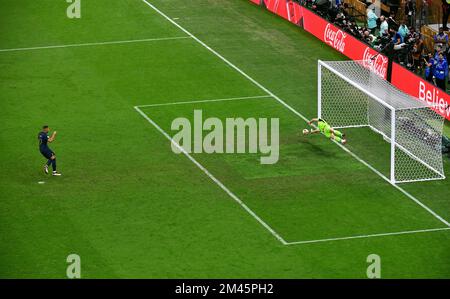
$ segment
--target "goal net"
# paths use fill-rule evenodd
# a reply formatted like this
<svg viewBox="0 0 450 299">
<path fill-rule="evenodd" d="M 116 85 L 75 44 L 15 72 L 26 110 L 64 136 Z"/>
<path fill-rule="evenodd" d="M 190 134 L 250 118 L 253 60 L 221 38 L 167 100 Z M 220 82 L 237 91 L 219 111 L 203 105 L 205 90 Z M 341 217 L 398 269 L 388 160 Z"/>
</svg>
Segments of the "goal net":
<svg viewBox="0 0 450 299">
<path fill-rule="evenodd" d="M 368 128 L 382 136 L 384 141 L 388 146 L 378 147 L 387 152 L 379 154 L 386 157 L 388 170 L 379 174 L 393 183 L 445 179 L 441 148 L 444 118 L 429 108 L 427 104 L 404 93 L 363 65 L 363 61 L 336 61 L 330 62 L 318 61 L 318 115 L 329 123 L 333 128 Z M 356 134 L 360 138 L 359 142 L 364 143 L 369 149 L 373 140 L 366 135 Z M 349 147 L 352 142 L 351 136 L 349 136 Z"/>
</svg>

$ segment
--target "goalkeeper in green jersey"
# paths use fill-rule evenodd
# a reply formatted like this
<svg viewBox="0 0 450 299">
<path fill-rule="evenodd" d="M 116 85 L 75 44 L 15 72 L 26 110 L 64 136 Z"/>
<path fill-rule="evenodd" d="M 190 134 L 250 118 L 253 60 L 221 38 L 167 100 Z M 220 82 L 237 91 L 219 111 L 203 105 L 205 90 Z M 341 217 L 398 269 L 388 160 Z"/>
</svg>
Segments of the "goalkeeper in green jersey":
<svg viewBox="0 0 450 299">
<path fill-rule="evenodd" d="M 348 141 L 345 139 L 345 134 L 331 127 L 327 122 L 320 118 L 314 118 L 307 123 L 311 125 L 315 122 L 317 122 L 317 129 L 311 129 L 311 131 L 304 129 L 303 132 L 304 135 L 321 133 L 325 135 L 326 137 L 336 141 L 342 144 L 344 144 Z"/>
</svg>

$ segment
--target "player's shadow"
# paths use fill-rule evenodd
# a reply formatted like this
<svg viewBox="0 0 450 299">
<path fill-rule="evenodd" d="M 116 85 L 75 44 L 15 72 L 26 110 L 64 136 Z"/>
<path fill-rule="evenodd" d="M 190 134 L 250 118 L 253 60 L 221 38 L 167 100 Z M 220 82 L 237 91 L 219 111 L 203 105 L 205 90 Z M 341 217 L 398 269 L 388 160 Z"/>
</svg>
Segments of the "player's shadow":
<svg viewBox="0 0 450 299">
<path fill-rule="evenodd" d="M 299 137 L 299 141 L 305 148 L 305 150 L 307 150 L 312 153 L 310 154 L 320 156 L 324 158 L 335 158 L 337 155 L 336 151 L 328 150 L 328 147 L 323 145 L 323 144 L 319 145 L 314 141 L 316 140 L 310 138 L 306 138 L 302 136 Z M 331 142 L 333 141 L 328 141 Z"/>
</svg>

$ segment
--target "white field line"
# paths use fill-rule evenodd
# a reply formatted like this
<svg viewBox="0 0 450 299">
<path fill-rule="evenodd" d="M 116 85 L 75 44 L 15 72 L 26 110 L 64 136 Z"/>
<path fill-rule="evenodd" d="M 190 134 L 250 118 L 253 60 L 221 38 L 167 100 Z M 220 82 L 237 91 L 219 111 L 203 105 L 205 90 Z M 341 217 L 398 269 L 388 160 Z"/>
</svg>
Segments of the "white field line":
<svg viewBox="0 0 450 299">
<path fill-rule="evenodd" d="M 301 118 L 306 122 L 309 120 L 303 115 L 285 102 L 269 90 L 232 63 L 216 51 L 210 47 L 187 30 L 169 17 L 153 5 L 146 0 L 142 0 L 143 2 L 163 17 L 181 30 L 228 65 L 269 95 L 271 96 L 281 104 Z M 428 207 L 395 183 L 390 182 L 390 180 L 386 180 L 386 177 L 383 175 L 373 167 L 349 150 L 339 143 L 335 142 L 335 143 L 348 153 L 384 179 L 389 183 L 431 214 L 432 215 L 447 226 L 450 227 L 450 223 L 444 219 L 435 212 Z"/>
<path fill-rule="evenodd" d="M 157 38 L 139 39 L 131 40 L 109 41 L 102 42 L 82 43 L 74 44 L 56 45 L 42 46 L 32 47 L 20 48 L 0 49 L 0 52 L 8 52 L 27 51 L 47 49 L 67 48 L 74 47 L 98 46 L 105 45 L 123 44 L 136 43 L 152 42 L 161 41 L 174 40 L 185 39 L 189 39 L 192 37 L 186 36 L 181 36 L 179 37 L 173 37 Z"/>
<path fill-rule="evenodd" d="M 291 245 L 306 244 L 324 242 L 355 239 L 368 238 L 375 237 L 390 236 L 397 235 L 412 234 L 417 233 L 434 232 L 439 231 L 450 230 L 450 227 L 446 227 L 444 228 L 426 229 L 420 230 L 416 230 L 397 232 L 387 233 L 371 234 L 365 235 L 351 236 L 349 237 L 331 238 L 315 240 L 302 241 L 288 242 L 284 245 Z"/>
<path fill-rule="evenodd" d="M 283 238 L 256 214 L 242 201 L 221 182 L 215 177 L 204 167 L 194 158 L 177 143 L 158 125 L 143 112 L 139 107 L 135 106 L 135 110 L 151 124 L 163 135 L 173 144 L 190 160 L 204 173 L 234 200 L 247 212 L 255 219 L 266 229 L 278 240 L 284 245 L 288 244 Z"/>
<path fill-rule="evenodd" d="M 273 98 L 269 95 L 263 95 L 261 96 L 241 97 L 228 98 L 216 99 L 205 100 L 191 101 L 184 101 L 165 103 L 151 104 L 141 105 L 135 106 L 138 107 L 154 107 L 165 106 L 176 105 L 187 104 L 204 103 L 213 102 L 232 101 L 243 100 L 256 99 Z"/>
</svg>

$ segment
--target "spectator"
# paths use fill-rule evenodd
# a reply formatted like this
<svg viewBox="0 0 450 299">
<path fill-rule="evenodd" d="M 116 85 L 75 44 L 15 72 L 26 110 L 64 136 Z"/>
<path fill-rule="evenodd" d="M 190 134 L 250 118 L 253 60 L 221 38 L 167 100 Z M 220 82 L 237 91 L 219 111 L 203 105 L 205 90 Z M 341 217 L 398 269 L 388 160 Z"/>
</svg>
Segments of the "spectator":
<svg viewBox="0 0 450 299">
<path fill-rule="evenodd" d="M 419 38 L 421 38 L 421 34 L 416 31 L 414 27 L 410 27 L 409 30 L 409 34 L 408 38 L 411 39 L 415 40 L 414 41 L 418 39 Z"/>
<path fill-rule="evenodd" d="M 448 51 L 449 42 L 449 38 L 447 34 L 444 32 L 444 28 L 442 27 L 440 27 L 438 33 L 434 35 L 434 47 L 436 51 L 439 49 L 444 53 L 447 53 Z"/>
<path fill-rule="evenodd" d="M 377 16 L 371 8 L 367 9 L 367 26 L 370 31 L 371 34 L 375 34 L 375 33 L 377 26 L 377 21 L 378 17 Z"/>
<path fill-rule="evenodd" d="M 423 39 L 420 37 L 418 37 L 415 41 L 414 45 L 412 49 L 413 69 L 414 71 L 418 71 L 420 68 L 424 45 Z"/>
<path fill-rule="evenodd" d="M 429 5 L 430 3 L 428 2 L 432 0 L 422 0 L 421 17 L 421 20 L 420 25 L 428 25 L 428 17 Z"/>
<path fill-rule="evenodd" d="M 402 42 L 404 42 L 406 37 L 409 33 L 409 29 L 408 28 L 404 23 L 405 22 L 402 22 L 398 29 L 398 32 L 402 38 Z"/>
<path fill-rule="evenodd" d="M 434 57 L 435 61 L 438 61 L 439 56 L 442 52 L 442 48 L 439 44 L 439 47 L 438 45 L 435 51 Z"/>
<path fill-rule="evenodd" d="M 397 13 L 398 9 L 400 6 L 400 2 L 404 0 L 386 0 L 386 5 L 389 6 L 390 10 L 389 11 L 394 14 L 394 18 Z"/>
<path fill-rule="evenodd" d="M 403 43 L 403 39 L 400 33 L 392 29 L 390 29 L 390 34 L 391 32 L 392 39 L 394 46 L 399 46 Z"/>
<path fill-rule="evenodd" d="M 391 12 L 389 17 L 387 21 L 388 21 L 389 28 L 393 29 L 393 30 L 397 31 L 399 26 L 395 19 L 395 13 L 393 12 Z"/>
<path fill-rule="evenodd" d="M 380 5 L 381 1 L 379 0 L 368 0 L 367 2 L 366 0 L 366 5 L 368 5 L 368 8 L 372 9 L 377 16 L 379 18 L 381 15 L 381 9 Z"/>
<path fill-rule="evenodd" d="M 415 3 L 411 0 L 407 0 L 406 4 L 405 5 L 405 15 L 407 19 L 407 22 L 408 26 L 413 27 L 415 27 Z"/>
<path fill-rule="evenodd" d="M 368 45 L 372 46 L 373 42 L 375 41 L 375 37 L 371 34 L 369 30 L 365 30 L 363 33 L 363 39 Z"/>
<path fill-rule="evenodd" d="M 406 54 L 404 50 L 405 44 L 403 41 L 401 36 L 397 31 L 390 29 L 391 40 L 392 48 L 393 52 L 391 52 L 391 56 L 395 62 L 397 62 L 403 65 L 402 60 L 406 57 L 405 53 Z"/>
<path fill-rule="evenodd" d="M 379 35 L 380 37 L 389 32 L 389 26 L 387 20 L 386 21 L 385 16 L 381 15 L 383 16 L 380 16 L 380 30 Z"/>
<path fill-rule="evenodd" d="M 443 30 L 445 30 L 445 31 L 449 30 L 448 26 L 447 28 L 448 18 L 450 14 L 450 4 L 448 4 L 446 0 L 442 0 L 442 18 Z"/>
<path fill-rule="evenodd" d="M 446 89 L 446 79 L 448 75 L 448 66 L 447 61 L 444 57 L 443 53 L 439 53 L 438 60 L 435 65 L 434 70 L 434 76 L 436 81 L 436 85 L 440 88 L 445 91 Z"/>
<path fill-rule="evenodd" d="M 438 33 L 434 35 L 435 50 L 439 45 L 444 51 L 448 48 L 449 40 L 448 35 L 444 32 L 444 28 L 442 27 L 440 27 Z"/>
<path fill-rule="evenodd" d="M 433 82 L 434 68 L 436 60 L 434 59 L 432 53 L 428 53 L 428 60 L 426 61 L 425 68 L 425 77 L 427 81 L 432 82 Z"/>
<path fill-rule="evenodd" d="M 327 15 L 331 4 L 329 0 L 314 0 L 312 3 L 312 9 L 321 16 L 326 17 Z"/>
</svg>

